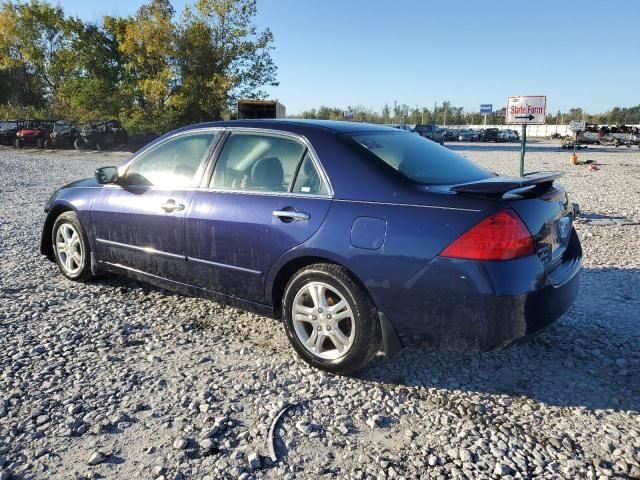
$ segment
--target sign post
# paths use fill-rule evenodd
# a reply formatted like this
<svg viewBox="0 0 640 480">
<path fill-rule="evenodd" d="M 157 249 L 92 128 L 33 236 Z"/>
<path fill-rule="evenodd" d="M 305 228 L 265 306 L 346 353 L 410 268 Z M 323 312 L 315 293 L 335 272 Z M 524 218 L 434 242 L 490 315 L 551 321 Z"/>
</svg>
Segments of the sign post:
<svg viewBox="0 0 640 480">
<path fill-rule="evenodd" d="M 508 98 L 506 112 L 506 124 L 521 124 L 520 176 L 524 176 L 524 161 L 526 149 L 527 125 L 541 125 L 545 123 L 546 115 L 546 96 L 513 96 Z"/>
<path fill-rule="evenodd" d="M 584 121 L 571 121 L 569 127 L 574 134 L 573 153 L 570 157 L 570 163 L 575 166 L 577 163 L 576 147 L 577 147 L 579 136 L 581 131 L 584 131 L 586 126 Z"/>
</svg>

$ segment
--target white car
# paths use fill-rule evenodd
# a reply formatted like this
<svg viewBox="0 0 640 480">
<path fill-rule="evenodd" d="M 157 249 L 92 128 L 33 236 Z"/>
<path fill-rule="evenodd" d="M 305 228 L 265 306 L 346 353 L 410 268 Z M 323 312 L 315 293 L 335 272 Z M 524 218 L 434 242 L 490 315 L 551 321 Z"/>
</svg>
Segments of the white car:
<svg viewBox="0 0 640 480">
<path fill-rule="evenodd" d="M 509 129 L 505 129 L 507 130 L 501 130 L 499 134 L 499 137 L 500 141 L 508 142 L 515 141 L 519 141 L 519 136 L 516 131 Z"/>
</svg>

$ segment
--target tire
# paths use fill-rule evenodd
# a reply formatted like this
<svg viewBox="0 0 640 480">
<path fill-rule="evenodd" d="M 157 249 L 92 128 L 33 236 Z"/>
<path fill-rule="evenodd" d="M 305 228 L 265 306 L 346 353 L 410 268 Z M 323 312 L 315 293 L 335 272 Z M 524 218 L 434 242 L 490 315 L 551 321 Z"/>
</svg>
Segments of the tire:
<svg viewBox="0 0 640 480">
<path fill-rule="evenodd" d="M 56 219 L 53 226 L 51 235 L 52 247 L 57 264 L 62 274 L 69 279 L 75 281 L 88 281 L 92 276 L 90 260 L 91 249 L 86 235 L 78 219 L 77 215 L 74 212 L 68 211 L 59 215 Z M 63 249 L 60 245 L 64 245 Z"/>
<path fill-rule="evenodd" d="M 17 139 L 16 138 L 15 143 L 16 148 L 21 148 L 19 149 L 23 148 L 23 142 L 19 139 Z"/>
<path fill-rule="evenodd" d="M 80 138 L 76 138 L 74 142 L 74 148 L 79 151 L 84 149 L 86 145 L 86 144 L 85 140 L 79 137 Z"/>
<path fill-rule="evenodd" d="M 368 293 L 346 269 L 338 265 L 321 263 L 309 266 L 297 272 L 289 281 L 285 289 L 282 302 L 283 320 L 286 333 L 293 348 L 304 361 L 314 367 L 336 374 L 350 374 L 363 368 L 371 361 L 380 348 L 381 336 L 380 325 L 376 308 Z M 294 318 L 294 307 L 308 310 L 305 314 L 300 313 Z M 331 316 L 344 316 L 337 323 Z M 319 298 L 324 300 L 314 300 L 312 291 Z M 323 335 L 318 343 L 318 331 Z M 337 307 L 336 311 L 331 311 L 331 307 Z M 305 341 L 310 343 L 309 347 L 305 346 Z"/>
<path fill-rule="evenodd" d="M 103 151 L 104 149 L 103 145 L 100 143 L 96 143 L 95 149 L 98 151 Z"/>
<path fill-rule="evenodd" d="M 44 143 L 44 148 L 47 149 L 52 149 L 54 147 L 53 142 L 51 139 L 46 139 Z"/>
</svg>

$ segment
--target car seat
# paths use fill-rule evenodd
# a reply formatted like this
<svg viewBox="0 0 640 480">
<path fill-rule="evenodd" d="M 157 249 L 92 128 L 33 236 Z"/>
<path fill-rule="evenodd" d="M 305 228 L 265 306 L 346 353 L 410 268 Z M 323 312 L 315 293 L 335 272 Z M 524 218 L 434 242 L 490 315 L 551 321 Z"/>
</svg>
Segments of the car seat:
<svg viewBox="0 0 640 480">
<path fill-rule="evenodd" d="M 253 189 L 268 191 L 283 191 L 284 175 L 282 164 L 279 158 L 275 157 L 264 157 L 255 162 L 251 169 L 251 174 L 250 178 Z"/>
</svg>

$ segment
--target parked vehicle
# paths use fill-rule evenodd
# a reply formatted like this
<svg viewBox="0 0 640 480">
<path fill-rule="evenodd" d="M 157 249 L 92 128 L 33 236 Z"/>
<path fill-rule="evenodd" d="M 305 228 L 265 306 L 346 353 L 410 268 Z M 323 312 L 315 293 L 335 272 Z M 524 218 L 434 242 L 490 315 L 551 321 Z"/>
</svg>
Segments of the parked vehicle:
<svg viewBox="0 0 640 480">
<path fill-rule="evenodd" d="M 459 133 L 459 130 L 448 128 L 444 129 L 442 129 L 443 133 L 443 137 L 445 141 L 456 141 Z"/>
<path fill-rule="evenodd" d="M 5 120 L 0 122 L 0 145 L 9 146 L 15 144 L 16 136 L 19 129 L 19 120 Z"/>
<path fill-rule="evenodd" d="M 44 144 L 44 148 L 70 148 L 74 147 L 74 144 L 79 135 L 79 130 L 72 122 L 64 121 L 57 121 L 54 125 L 51 134 Z"/>
<path fill-rule="evenodd" d="M 480 136 L 480 141 L 483 142 L 496 142 L 500 141 L 500 136 L 499 138 L 500 130 L 496 128 L 488 128 L 483 130 Z"/>
<path fill-rule="evenodd" d="M 117 148 L 123 148 L 127 146 L 128 142 L 128 134 L 124 128 L 118 120 L 110 120 L 97 123 L 91 123 L 83 125 L 80 129 L 78 137 L 74 140 L 74 146 L 77 150 L 90 149 L 94 149 L 99 151 Z"/>
<path fill-rule="evenodd" d="M 473 130 L 471 129 L 461 129 L 459 133 L 458 138 L 459 141 L 463 141 L 474 142 L 479 140 L 479 134 Z"/>
<path fill-rule="evenodd" d="M 414 131 L 418 133 L 419 135 L 442 145 L 444 144 L 444 131 L 434 124 L 419 124 L 414 127 Z"/>
<path fill-rule="evenodd" d="M 406 344 L 469 351 L 501 349 L 543 329 L 566 311 L 577 295 L 582 254 L 579 239 L 573 227 L 573 206 L 556 179 L 562 174 L 545 172 L 514 178 L 499 176 L 428 140 L 382 126 L 348 122 L 263 120 L 207 123 L 176 130 L 149 144 L 120 167 L 101 167 L 94 178 L 76 181 L 57 190 L 48 201 L 40 249 L 71 280 L 86 281 L 99 271 L 111 271 L 185 293 L 200 295 L 281 319 L 294 350 L 309 364 L 332 372 L 349 373 L 366 365 L 381 347 L 388 353 Z"/>
<path fill-rule="evenodd" d="M 411 133 L 415 133 L 413 129 L 408 125 L 404 124 L 383 124 L 383 126 L 389 127 L 404 131 Z"/>
<path fill-rule="evenodd" d="M 498 137 L 499 141 L 504 142 L 510 142 L 519 141 L 519 134 L 514 130 L 508 129 L 504 129 L 506 130 L 500 130 Z"/>
<path fill-rule="evenodd" d="M 27 145 L 33 145 L 39 148 L 44 148 L 45 141 L 48 139 L 53 127 L 53 121 L 49 120 L 27 120 L 20 123 L 20 128 L 16 134 L 15 145 L 18 148 L 22 148 Z"/>
</svg>

